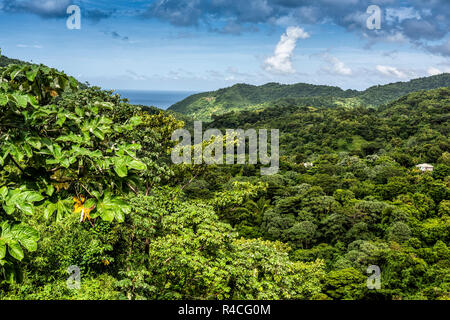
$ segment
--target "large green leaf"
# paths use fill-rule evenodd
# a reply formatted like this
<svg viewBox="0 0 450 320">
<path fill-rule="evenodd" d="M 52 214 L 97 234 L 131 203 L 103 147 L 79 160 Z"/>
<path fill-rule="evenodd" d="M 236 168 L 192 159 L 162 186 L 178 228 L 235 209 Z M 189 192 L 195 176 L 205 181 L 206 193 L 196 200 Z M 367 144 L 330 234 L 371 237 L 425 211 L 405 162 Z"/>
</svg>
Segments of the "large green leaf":
<svg viewBox="0 0 450 320">
<path fill-rule="evenodd" d="M 27 79 L 31 82 L 33 82 L 36 77 L 39 70 L 39 68 L 37 67 L 32 67 L 31 70 L 27 71 L 26 74 Z"/>
<path fill-rule="evenodd" d="M 47 220 L 52 216 L 56 209 L 56 204 L 49 202 L 50 203 L 46 203 L 46 205 L 44 209 L 44 218 Z"/>
<path fill-rule="evenodd" d="M 24 247 L 29 251 L 32 252 L 36 251 L 37 247 L 37 242 L 39 239 L 39 233 L 34 229 L 26 225 L 22 224 L 17 224 L 19 225 L 14 225 L 11 230 L 11 232 L 13 235 L 14 239 L 15 239 L 20 242 L 20 244 Z"/>
<path fill-rule="evenodd" d="M 34 208 L 32 204 L 28 203 L 21 202 L 17 202 L 16 204 L 16 208 L 25 213 L 29 215 L 32 215 L 34 212 Z"/>
<path fill-rule="evenodd" d="M 56 221 L 58 222 L 62 220 L 66 214 L 70 213 L 69 204 L 72 201 L 68 199 L 63 200 L 61 199 L 54 203 L 48 201 L 44 203 L 44 207 L 43 214 L 44 212 L 44 217 L 46 220 L 50 219 L 53 215 L 56 210 Z"/>
<path fill-rule="evenodd" d="M 6 254 L 6 242 L 2 239 L 0 239 L 0 260 L 4 258 Z"/>
<path fill-rule="evenodd" d="M 7 222 L 3 222 L 0 226 L 2 230 L 0 238 L 0 259 L 5 256 L 5 251 L 6 245 L 8 248 L 8 253 L 14 258 L 18 260 L 23 260 L 24 254 L 21 246 L 31 252 L 36 251 L 37 247 L 37 242 L 39 239 L 39 233 L 31 227 L 24 224 L 17 224 L 11 227 Z"/>
<path fill-rule="evenodd" d="M 0 200 L 4 200 L 7 197 L 8 193 L 8 188 L 6 186 L 2 186 L 4 187 L 0 188 Z"/>
<path fill-rule="evenodd" d="M 29 100 L 27 96 L 26 95 L 18 94 L 14 94 L 11 96 L 13 96 L 17 103 L 17 104 L 23 108 L 26 108 Z"/>
<path fill-rule="evenodd" d="M 106 192 L 104 198 L 98 202 L 97 207 L 97 211 L 103 220 L 111 222 L 115 219 L 119 222 L 123 222 L 125 219 L 125 214 L 129 214 L 131 211 L 131 207 L 124 201 L 117 197 L 113 196 L 108 192 Z"/>
<path fill-rule="evenodd" d="M 133 160 L 127 163 L 128 168 L 129 168 L 141 171 L 146 169 L 146 166 L 143 162 L 135 160 Z"/>
<path fill-rule="evenodd" d="M 25 197 L 25 201 L 30 203 L 42 201 L 44 198 L 40 193 L 32 191 L 25 191 L 22 196 Z"/>
<path fill-rule="evenodd" d="M 127 165 L 124 159 L 122 158 L 115 158 L 114 161 L 114 169 L 118 176 L 122 178 L 127 176 L 128 172 L 127 169 Z"/>
<path fill-rule="evenodd" d="M 16 259 L 20 261 L 24 258 L 24 253 L 19 243 L 15 240 L 10 240 L 12 241 L 8 242 L 8 251 L 11 256 Z"/>
<path fill-rule="evenodd" d="M 27 214 L 32 214 L 34 211 L 34 207 L 33 202 L 39 202 L 45 198 L 39 193 L 34 191 L 24 191 L 20 189 L 9 190 L 8 194 L 5 197 L 5 189 L 2 189 L 0 195 L 3 202 L 2 206 L 6 213 L 10 215 L 17 209 Z"/>
</svg>

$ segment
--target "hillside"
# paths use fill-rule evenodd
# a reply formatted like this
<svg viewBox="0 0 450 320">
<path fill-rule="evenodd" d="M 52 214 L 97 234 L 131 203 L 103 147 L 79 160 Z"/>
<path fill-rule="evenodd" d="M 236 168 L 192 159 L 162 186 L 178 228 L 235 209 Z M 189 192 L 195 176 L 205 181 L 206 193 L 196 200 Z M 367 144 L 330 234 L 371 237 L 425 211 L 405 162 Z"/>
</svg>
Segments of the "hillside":
<svg viewBox="0 0 450 320">
<path fill-rule="evenodd" d="M 290 85 L 286 85 L 275 83 L 269 83 L 261 86 L 256 86 L 245 84 L 237 84 L 231 87 L 222 89 L 215 91 L 202 93 L 193 95 L 171 106 L 169 110 L 190 115 L 198 119 L 210 119 L 213 114 L 220 114 L 231 111 L 241 110 L 244 108 L 248 110 L 254 110 L 263 107 L 263 104 L 275 100 L 288 97 L 293 98 L 322 97 L 332 96 L 333 97 L 345 98 L 354 96 L 357 92 L 351 90 L 345 91 L 337 87 L 327 86 L 321 86 L 301 83 Z"/>
<path fill-rule="evenodd" d="M 398 82 L 385 85 L 380 85 L 371 87 L 360 93 L 358 96 L 365 104 L 370 105 L 378 106 L 389 102 L 399 98 L 412 92 L 423 90 L 428 90 L 437 88 L 450 86 L 450 72 L 438 75 L 414 79 L 407 82 Z"/>
<path fill-rule="evenodd" d="M 372 299 L 381 300 L 450 299 L 450 187 L 450 87 L 411 93 L 379 108 L 337 106 L 330 109 L 329 104 L 355 98 L 337 88 L 316 88 L 319 93 L 334 91 L 338 98 L 320 97 L 281 98 L 256 111 L 231 112 L 214 117 L 211 128 L 280 128 L 280 165 L 277 174 L 261 177 L 259 164 L 230 165 L 174 164 L 170 156 L 174 143 L 172 133 L 184 125 L 172 113 L 128 104 L 119 96 L 95 87 L 80 88 L 74 78 L 49 67 L 21 64 L 0 68 L 0 257 L 0 300 L 19 299 L 46 300 L 72 299 L 77 300 L 163 300 L 186 299 L 256 300 L 279 299 L 311 300 Z M 366 269 L 373 264 L 381 269 L 382 290 L 368 290 Z M 82 283 L 77 290 L 71 290 L 68 274 L 75 266 L 82 275 Z M 425 161 L 434 165 L 434 172 L 423 173 L 414 166 Z M 252 101 L 263 101 L 260 95 L 251 97 Z M 253 88 L 238 86 L 241 93 Z M 271 84 L 273 91 L 282 90 L 278 85 Z M 313 166 L 304 167 L 306 160 Z"/>
<path fill-rule="evenodd" d="M 282 99 L 262 111 L 233 112 L 216 117 L 208 128 L 280 129 L 280 173 L 264 177 L 258 176 L 259 166 L 236 166 L 231 169 L 226 166 L 200 178 L 184 190 L 191 198 L 209 198 L 227 176 L 229 181 L 268 182 L 268 188 L 264 196 L 248 202 L 240 211 L 233 209 L 223 210 L 221 215 L 235 227 L 242 236 L 253 238 L 262 237 L 287 243 L 295 249 L 290 255 L 293 260 L 313 262 L 317 259 L 325 259 L 327 273 L 323 292 L 334 299 L 375 298 L 369 293 L 363 293 L 367 265 L 378 265 L 382 271 L 382 289 L 373 294 L 379 299 L 450 299 L 449 281 L 441 278 L 440 273 L 449 270 L 450 252 L 448 245 L 450 238 L 450 126 L 450 87 L 413 92 L 379 108 L 356 107 L 352 108 L 339 107 L 333 108 L 299 105 L 297 99 Z M 434 164 L 433 173 L 422 173 L 415 166 L 421 163 Z M 362 284 L 360 289 L 349 286 L 358 282 Z M 307 161 L 313 164 L 308 167 L 303 166 Z"/>
<path fill-rule="evenodd" d="M 364 91 L 349 90 L 345 91 L 337 87 L 312 85 L 302 83 L 290 85 L 271 83 L 261 86 L 254 86 L 246 84 L 237 84 L 228 88 L 193 95 L 171 106 L 169 110 L 188 115 L 198 120 L 209 121 L 215 115 L 220 115 L 231 111 L 254 110 L 260 110 L 272 105 L 275 100 L 290 98 L 307 104 L 314 99 L 314 106 L 325 105 L 330 107 L 343 106 L 353 107 L 358 106 L 377 106 L 387 103 L 411 92 L 450 86 L 450 74 L 442 74 L 440 75 L 416 79 L 406 82 L 400 82 L 383 85 L 374 86 Z"/>
<path fill-rule="evenodd" d="M 418 158 L 414 161 L 435 162 L 437 158 L 422 156 L 433 152 L 428 149 L 444 148 L 435 152 L 439 155 L 448 147 L 444 147 L 436 142 L 450 134 L 450 87 L 414 92 L 377 109 L 362 107 L 351 108 L 318 106 L 312 107 L 303 104 L 294 99 L 283 99 L 276 102 L 272 106 L 260 111 L 252 111 L 232 112 L 219 116 L 215 116 L 213 121 L 207 125 L 211 128 L 276 128 L 280 130 L 281 155 L 294 157 L 297 161 L 312 161 L 317 154 L 327 152 L 349 152 L 354 155 L 365 156 L 382 149 L 391 148 L 390 144 L 392 139 L 401 139 L 407 141 L 417 134 L 423 134 L 426 129 L 434 130 L 434 146 L 415 146 Z M 424 139 L 415 136 L 416 142 Z"/>
<path fill-rule="evenodd" d="M 212 299 L 312 299 L 320 293 L 320 279 L 324 273 L 322 262 L 303 263 L 289 260 L 289 247 L 281 243 L 258 239 L 242 239 L 218 214 L 219 208 L 239 205 L 263 189 L 263 184 L 238 184 L 227 194 L 217 193 L 217 201 L 191 202 L 183 192 L 183 180 L 191 176 L 193 181 L 206 167 L 178 166 L 171 163 L 172 133 L 184 125 L 169 114 L 128 104 L 110 91 L 103 91 L 96 87 L 80 88 L 74 78 L 54 69 L 41 65 L 12 64 L 0 69 L 0 202 L 0 300 L 48 300 L 71 299 L 75 300 Z M 67 281 L 67 276 L 74 270 L 80 270 L 84 283 L 77 288 L 75 284 Z M 246 283 L 255 269 L 266 276 Z M 143 275 L 141 283 L 134 281 Z M 276 279 L 280 273 L 284 276 L 281 280 Z"/>
</svg>

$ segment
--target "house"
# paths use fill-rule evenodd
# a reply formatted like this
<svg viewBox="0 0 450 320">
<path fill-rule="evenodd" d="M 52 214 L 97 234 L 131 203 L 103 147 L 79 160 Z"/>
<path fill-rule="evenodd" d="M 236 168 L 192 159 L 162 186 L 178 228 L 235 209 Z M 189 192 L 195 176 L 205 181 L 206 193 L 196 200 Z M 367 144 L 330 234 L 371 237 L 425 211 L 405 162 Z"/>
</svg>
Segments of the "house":
<svg viewBox="0 0 450 320">
<path fill-rule="evenodd" d="M 422 163 L 424 164 L 419 164 L 415 166 L 420 169 L 423 172 L 428 172 L 426 171 L 432 172 L 434 168 L 433 165 L 431 165 L 426 163 Z"/>
</svg>

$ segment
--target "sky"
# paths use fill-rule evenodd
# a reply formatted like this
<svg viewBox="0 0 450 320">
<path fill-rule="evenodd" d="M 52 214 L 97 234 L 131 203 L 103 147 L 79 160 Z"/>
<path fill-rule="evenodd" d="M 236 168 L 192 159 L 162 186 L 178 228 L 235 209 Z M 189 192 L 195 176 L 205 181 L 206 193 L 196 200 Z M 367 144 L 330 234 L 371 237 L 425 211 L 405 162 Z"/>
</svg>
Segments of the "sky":
<svg viewBox="0 0 450 320">
<path fill-rule="evenodd" d="M 64 71 L 82 81 L 108 89 L 210 91 L 240 83 L 259 85 L 269 82 L 290 83 L 300 82 L 338 86 L 344 89 L 364 89 L 370 86 L 428 76 L 450 71 L 449 0 L 229 0 L 155 0 L 151 1 L 133 0 L 110 1 L 106 0 L 0 0 L 0 48 L 5 56 L 47 65 Z M 74 4 L 80 9 L 80 19 L 76 15 L 77 11 L 67 9 Z"/>
</svg>

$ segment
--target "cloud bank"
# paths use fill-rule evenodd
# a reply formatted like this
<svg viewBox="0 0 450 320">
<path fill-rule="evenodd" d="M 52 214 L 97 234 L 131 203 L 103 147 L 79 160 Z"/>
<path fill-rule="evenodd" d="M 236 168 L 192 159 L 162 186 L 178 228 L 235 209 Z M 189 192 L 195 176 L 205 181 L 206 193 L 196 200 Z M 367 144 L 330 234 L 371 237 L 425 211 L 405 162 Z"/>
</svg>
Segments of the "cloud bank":
<svg viewBox="0 0 450 320">
<path fill-rule="evenodd" d="M 396 42 L 409 41 L 417 45 L 429 41 L 443 40 L 449 32 L 450 0 L 433 0 L 429 1 L 417 0 L 411 0 L 407 2 L 399 0 L 243 0 L 155 0 L 148 8 L 145 13 L 146 17 L 159 19 L 178 26 L 197 26 L 202 24 L 211 25 L 218 21 L 226 21 L 224 28 L 212 28 L 213 31 L 228 32 L 238 34 L 238 26 L 244 27 L 249 25 L 266 24 L 278 25 L 313 24 L 332 23 L 352 32 L 356 32 L 373 42 L 380 41 Z M 380 30 L 367 30 L 366 21 L 370 15 L 366 11 L 370 5 L 378 5 L 382 11 L 382 21 Z M 442 54 L 449 55 L 446 50 L 437 49 Z M 235 27 L 230 29 L 230 25 Z"/>
<path fill-rule="evenodd" d="M 449 0 L 318 0 L 185 0 L 119 1 L 57 0 L 0 0 L 0 11 L 30 13 L 46 18 L 59 18 L 67 16 L 65 12 L 68 5 L 75 3 L 81 6 L 83 16 L 92 21 L 98 21 L 112 16 L 133 15 L 140 18 L 157 19 L 177 26 L 186 27 L 205 26 L 210 32 L 228 33 L 236 35 L 257 30 L 258 25 L 300 25 L 330 23 L 341 27 L 350 32 L 354 32 L 365 38 L 372 44 L 378 41 L 397 42 L 409 42 L 434 54 L 446 56 L 450 56 L 448 41 L 450 6 Z M 378 5 L 382 11 L 381 30 L 367 30 L 366 22 L 370 15 L 366 10 L 371 5 Z"/>
<path fill-rule="evenodd" d="M 27 13 L 36 15 L 46 19 L 53 18 L 57 19 L 60 18 L 68 18 L 67 9 L 71 4 L 78 4 L 71 0 L 2 0 L 0 7 L 1 10 L 8 13 Z M 82 15 L 86 18 L 94 22 L 98 22 L 102 19 L 108 18 L 112 15 L 112 11 L 104 11 L 97 8 L 84 6 L 82 9 Z"/>
</svg>

